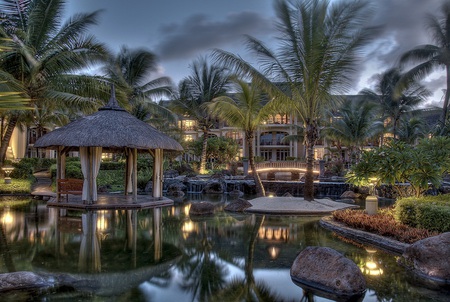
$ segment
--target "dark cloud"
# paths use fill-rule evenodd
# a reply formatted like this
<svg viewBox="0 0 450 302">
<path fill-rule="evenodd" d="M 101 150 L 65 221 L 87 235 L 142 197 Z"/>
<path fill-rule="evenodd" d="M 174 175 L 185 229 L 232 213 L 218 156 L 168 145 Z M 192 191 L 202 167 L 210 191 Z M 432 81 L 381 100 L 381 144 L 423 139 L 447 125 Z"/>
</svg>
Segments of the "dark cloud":
<svg viewBox="0 0 450 302">
<path fill-rule="evenodd" d="M 226 19 L 219 21 L 212 20 L 205 14 L 199 14 L 193 15 L 181 23 L 173 23 L 164 25 L 160 28 L 161 40 L 156 46 L 155 50 L 159 57 L 164 60 L 179 59 L 187 59 L 198 56 L 198 54 L 213 48 L 219 48 L 226 45 L 232 45 L 239 46 L 242 42 L 243 34 L 257 36 L 262 34 L 266 35 L 273 31 L 272 21 L 254 12 L 245 11 L 243 12 L 229 14 Z"/>
</svg>

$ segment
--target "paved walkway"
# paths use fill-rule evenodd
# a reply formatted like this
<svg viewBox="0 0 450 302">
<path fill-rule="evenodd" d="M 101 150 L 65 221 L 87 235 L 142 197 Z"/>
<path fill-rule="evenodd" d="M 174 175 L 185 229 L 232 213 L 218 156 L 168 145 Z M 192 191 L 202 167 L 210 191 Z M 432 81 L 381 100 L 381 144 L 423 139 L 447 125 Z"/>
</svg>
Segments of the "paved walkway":
<svg viewBox="0 0 450 302">
<path fill-rule="evenodd" d="M 317 215 L 328 214 L 336 210 L 348 208 L 357 208 L 360 206 L 345 203 L 332 201 L 331 199 L 316 199 L 313 201 L 306 201 L 300 197 L 260 197 L 248 201 L 252 204 L 252 207 L 246 209 L 247 212 L 270 214 L 280 214 L 287 215 L 285 214 L 300 215 Z"/>
<path fill-rule="evenodd" d="M 42 198 L 56 197 L 56 193 L 52 192 L 52 186 L 51 188 L 52 183 L 51 178 L 49 173 L 44 171 L 45 172 L 38 172 L 34 174 L 37 180 L 33 185 L 31 189 L 31 195 L 36 196 L 38 196 Z"/>
</svg>

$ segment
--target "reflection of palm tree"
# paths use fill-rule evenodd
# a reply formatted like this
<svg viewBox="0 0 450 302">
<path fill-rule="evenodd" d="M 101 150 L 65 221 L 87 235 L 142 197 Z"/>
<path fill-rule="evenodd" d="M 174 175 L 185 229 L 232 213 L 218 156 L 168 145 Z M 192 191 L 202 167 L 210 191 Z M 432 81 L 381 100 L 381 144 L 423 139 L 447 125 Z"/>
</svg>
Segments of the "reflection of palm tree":
<svg viewBox="0 0 450 302">
<path fill-rule="evenodd" d="M 218 292 L 224 286 L 225 282 L 226 269 L 224 264 L 219 263 L 217 258 L 211 253 L 212 249 L 212 244 L 207 235 L 206 221 L 203 221 L 201 231 L 201 239 L 194 248 L 186 250 L 180 263 L 180 269 L 184 276 L 184 281 L 182 285 L 182 288 L 192 293 L 192 300 L 205 301 L 214 293 Z"/>
<path fill-rule="evenodd" d="M 3 225 L 3 224 L 0 223 L 0 253 L 2 256 L 6 267 L 9 273 L 10 272 L 14 272 L 16 271 L 15 267 L 10 250 L 6 239 L 5 232 Z"/>
<path fill-rule="evenodd" d="M 234 278 L 226 288 L 215 296 L 213 300 L 222 301 L 281 301 L 281 298 L 271 292 L 267 285 L 261 282 L 257 283 L 255 280 L 253 273 L 253 264 L 256 241 L 259 230 L 263 224 L 265 216 L 255 216 L 255 222 L 251 230 L 248 251 L 244 271 L 245 275 L 245 279 Z"/>
</svg>

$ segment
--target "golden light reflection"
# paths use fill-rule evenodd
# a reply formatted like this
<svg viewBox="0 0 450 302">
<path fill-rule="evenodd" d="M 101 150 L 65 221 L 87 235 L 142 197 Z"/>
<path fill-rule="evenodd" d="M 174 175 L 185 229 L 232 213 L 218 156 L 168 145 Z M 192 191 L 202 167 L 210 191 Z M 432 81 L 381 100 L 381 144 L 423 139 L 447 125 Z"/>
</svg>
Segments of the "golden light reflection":
<svg viewBox="0 0 450 302">
<path fill-rule="evenodd" d="M 259 239 L 265 239 L 270 240 L 283 241 L 283 242 L 288 240 L 289 232 L 290 231 L 286 228 L 282 227 L 260 227 L 258 231 L 258 235 Z"/>
<path fill-rule="evenodd" d="M 183 238 L 186 240 L 190 233 L 192 233 L 195 229 L 195 224 L 191 221 L 189 220 L 184 222 L 182 228 Z"/>
<path fill-rule="evenodd" d="M 103 232 L 107 230 L 109 226 L 109 224 L 108 220 L 106 216 L 106 211 L 98 211 L 97 224 L 97 229 L 99 232 Z"/>
<path fill-rule="evenodd" d="M 281 250 L 279 247 L 271 246 L 268 249 L 268 251 L 270 258 L 274 260 L 274 259 L 278 258 L 279 255 Z"/>
<path fill-rule="evenodd" d="M 190 210 L 191 204 L 189 204 L 185 206 L 184 209 L 184 214 L 187 216 L 189 216 L 189 212 Z"/>
<path fill-rule="evenodd" d="M 2 224 L 9 225 L 13 224 L 14 222 L 14 217 L 11 213 L 9 209 L 10 208 L 7 208 L 2 216 Z"/>
<path fill-rule="evenodd" d="M 369 255 L 367 260 L 364 265 L 360 268 L 363 274 L 373 276 L 378 276 L 383 274 L 383 270 L 379 267 L 377 262 L 375 261 L 374 260 L 374 255 L 377 251 L 369 248 L 365 250 L 367 251 Z"/>
</svg>

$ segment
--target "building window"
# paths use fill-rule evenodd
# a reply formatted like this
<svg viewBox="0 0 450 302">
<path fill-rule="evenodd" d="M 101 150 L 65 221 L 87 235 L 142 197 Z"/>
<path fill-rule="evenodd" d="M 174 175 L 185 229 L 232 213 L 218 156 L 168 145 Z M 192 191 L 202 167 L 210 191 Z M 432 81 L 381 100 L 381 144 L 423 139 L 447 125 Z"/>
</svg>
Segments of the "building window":
<svg viewBox="0 0 450 302">
<path fill-rule="evenodd" d="M 261 157 L 265 160 L 263 161 L 268 161 L 272 160 L 272 151 L 270 150 L 263 150 L 259 153 L 261 153 Z"/>
<path fill-rule="evenodd" d="M 282 161 L 286 160 L 286 159 L 289 155 L 289 150 L 276 150 L 276 160 L 278 161 Z"/>
<path fill-rule="evenodd" d="M 194 120 L 182 120 L 178 122 L 179 127 L 184 131 L 195 131 L 196 129 L 196 121 Z"/>
<path fill-rule="evenodd" d="M 194 141 L 194 136 L 191 134 L 187 134 L 183 136 L 183 140 L 186 142 L 190 142 Z"/>
</svg>

